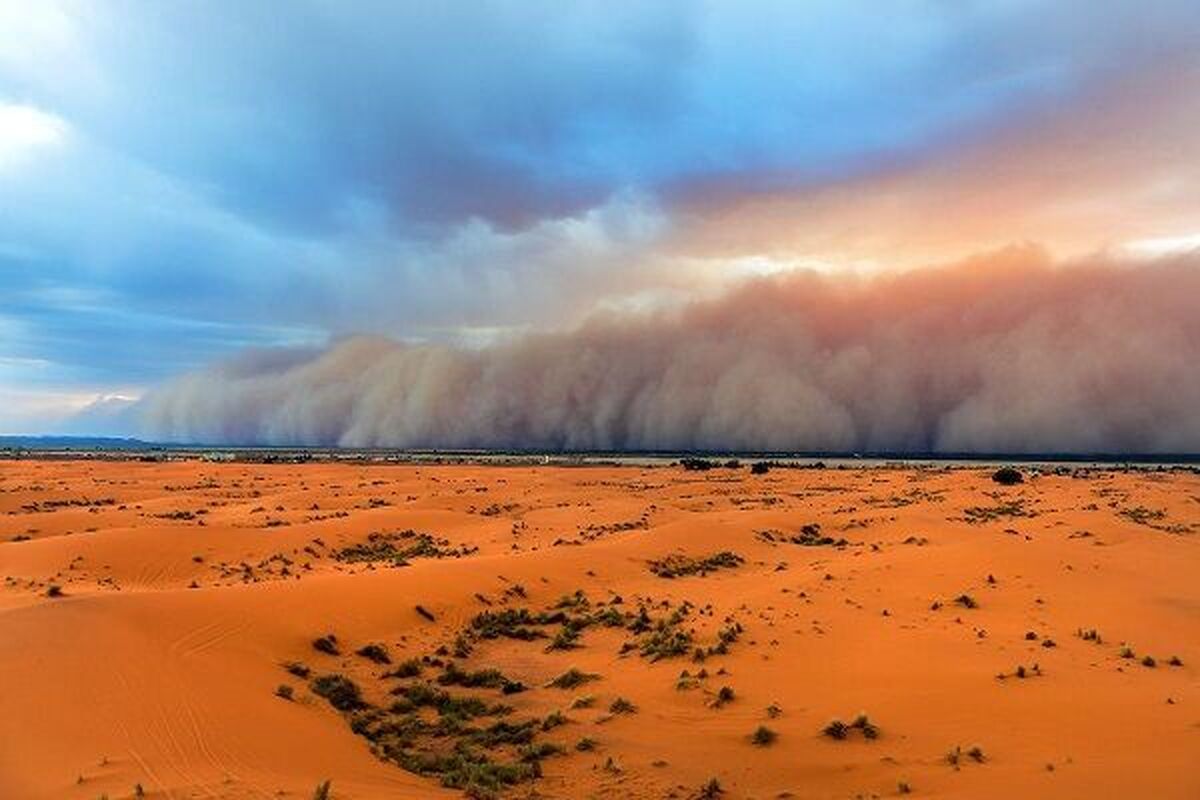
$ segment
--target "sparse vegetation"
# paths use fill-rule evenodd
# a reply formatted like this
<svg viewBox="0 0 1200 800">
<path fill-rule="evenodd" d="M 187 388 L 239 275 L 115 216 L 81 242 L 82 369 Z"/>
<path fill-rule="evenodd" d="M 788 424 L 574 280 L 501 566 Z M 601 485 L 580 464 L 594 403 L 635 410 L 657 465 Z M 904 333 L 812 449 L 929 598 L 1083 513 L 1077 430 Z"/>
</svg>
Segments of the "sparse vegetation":
<svg viewBox="0 0 1200 800">
<path fill-rule="evenodd" d="M 478 547 L 451 547 L 448 540 L 435 537 L 427 533 L 406 530 L 398 532 L 371 532 L 365 541 L 348 546 L 335 552 L 334 556 L 337 560 L 348 563 L 371 563 L 386 562 L 396 566 L 406 566 L 410 560 L 421 558 L 437 558 L 460 557 L 474 553 Z"/>
<path fill-rule="evenodd" d="M 676 554 L 648 562 L 650 570 L 656 576 L 669 579 L 697 575 L 702 577 L 713 571 L 736 568 L 745 562 L 742 557 L 730 551 L 722 551 L 705 557 L 697 558 Z"/>
<path fill-rule="evenodd" d="M 965 751 L 960 746 L 956 746 L 946 754 L 945 760 L 948 764 L 956 769 L 959 769 L 965 757 L 977 763 L 984 763 L 986 759 L 985 755 L 981 747 L 977 745 L 973 745 Z"/>
<path fill-rule="evenodd" d="M 756 536 L 761 540 L 774 543 L 785 543 L 808 547 L 844 547 L 850 543 L 844 538 L 836 538 L 823 534 L 819 523 L 807 523 L 802 526 L 797 534 L 789 534 L 776 530 L 761 530 L 756 532 Z"/>
</svg>

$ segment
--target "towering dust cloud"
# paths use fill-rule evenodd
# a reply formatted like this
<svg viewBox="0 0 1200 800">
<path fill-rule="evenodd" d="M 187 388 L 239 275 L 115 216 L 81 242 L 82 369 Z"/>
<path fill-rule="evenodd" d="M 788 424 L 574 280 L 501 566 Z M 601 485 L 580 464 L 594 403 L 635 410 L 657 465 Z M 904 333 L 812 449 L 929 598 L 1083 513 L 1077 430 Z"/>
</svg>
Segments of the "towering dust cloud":
<svg viewBox="0 0 1200 800">
<path fill-rule="evenodd" d="M 1103 257 L 1058 268 L 1036 249 L 1023 247 L 950 267 L 868 279 L 797 274 L 751 282 L 721 297 L 670 312 L 597 316 L 571 331 L 536 334 L 482 349 L 406 344 L 368 336 L 343 340 L 323 351 L 255 352 L 164 386 L 141 404 L 146 433 L 164 440 L 218 443 L 417 447 L 1045 453 L 1200 452 L 1200 256 L 1128 264 Z"/>
</svg>

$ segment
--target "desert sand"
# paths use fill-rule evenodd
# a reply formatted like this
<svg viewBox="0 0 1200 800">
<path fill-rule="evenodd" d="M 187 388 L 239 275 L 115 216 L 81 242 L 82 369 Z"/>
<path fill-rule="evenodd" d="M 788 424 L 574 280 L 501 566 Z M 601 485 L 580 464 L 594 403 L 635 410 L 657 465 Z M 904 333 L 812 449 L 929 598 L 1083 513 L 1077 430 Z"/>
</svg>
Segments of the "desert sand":
<svg viewBox="0 0 1200 800">
<path fill-rule="evenodd" d="M 548 466 L 325 463 L 305 464 L 61 460 L 0 460 L 0 798 L 309 798 L 328 779 L 331 798 L 422 798 L 490 795 L 587 798 L 1121 797 L 1200 798 L 1200 477 L 1193 469 L 1023 468 L 1025 482 L 1002 487 L 985 466 L 892 466 L 707 470 L 652 465 Z"/>
</svg>

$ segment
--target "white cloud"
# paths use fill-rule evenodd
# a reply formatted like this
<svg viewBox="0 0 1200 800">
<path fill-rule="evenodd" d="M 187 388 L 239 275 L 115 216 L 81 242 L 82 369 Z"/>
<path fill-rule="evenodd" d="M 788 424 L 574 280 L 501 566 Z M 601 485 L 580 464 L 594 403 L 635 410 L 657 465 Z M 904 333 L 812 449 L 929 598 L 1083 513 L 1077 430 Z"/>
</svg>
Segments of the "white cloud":
<svg viewBox="0 0 1200 800">
<path fill-rule="evenodd" d="M 1126 243 L 1125 249 L 1135 255 L 1147 257 L 1156 257 L 1184 253 L 1195 250 L 1200 249 L 1200 232 L 1173 236 L 1140 239 Z"/>
<path fill-rule="evenodd" d="M 69 125 L 58 116 L 28 105 L 0 102 L 0 169 L 12 167 L 35 155 L 37 151 L 56 146 L 64 142 L 69 132 Z"/>
</svg>

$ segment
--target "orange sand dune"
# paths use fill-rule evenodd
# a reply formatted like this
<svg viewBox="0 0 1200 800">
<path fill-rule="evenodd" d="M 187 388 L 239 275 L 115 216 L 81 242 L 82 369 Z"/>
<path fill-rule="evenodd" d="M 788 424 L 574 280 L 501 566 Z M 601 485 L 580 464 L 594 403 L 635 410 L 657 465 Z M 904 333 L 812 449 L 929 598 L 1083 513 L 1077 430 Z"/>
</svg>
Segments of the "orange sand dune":
<svg viewBox="0 0 1200 800">
<path fill-rule="evenodd" d="M 49 798 L 185 798 L 310 798 L 320 781 L 331 780 L 333 798 L 458 797 L 444 766 L 420 776 L 386 759 L 401 752 L 446 756 L 460 751 L 515 767 L 512 796 L 646 798 L 705 796 L 735 798 L 968 797 L 1200 797 L 1200 477 L 1192 471 L 1031 470 L 1020 486 L 999 486 L 983 468 L 906 467 L 688 471 L 669 466 L 486 466 L 92 462 L 0 460 L 0 798 Z M 436 710 L 415 697 L 426 682 L 457 702 L 471 697 L 512 707 L 507 713 Z M 341 714 L 316 690 L 329 674 L 350 679 L 362 692 L 359 707 Z M 477 614 L 527 608 L 532 622 L 490 638 Z M 496 668 L 516 691 L 455 685 L 453 675 Z M 485 741 L 484 728 L 527 721 L 524 743 Z M 862 712 L 871 720 L 839 740 L 822 733 L 832 719 L 851 722 Z M 568 690 L 546 685 L 571 667 L 599 677 Z M 421 676 L 384 677 L 406 659 L 420 658 Z M 368 643 L 383 644 L 391 665 L 354 653 Z M 316 651 L 313 640 L 332 632 L 337 654 Z M 477 797 L 490 793 L 482 778 L 468 786 Z M 287 661 L 307 666 L 307 678 L 288 672 Z"/>
</svg>

